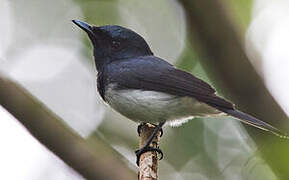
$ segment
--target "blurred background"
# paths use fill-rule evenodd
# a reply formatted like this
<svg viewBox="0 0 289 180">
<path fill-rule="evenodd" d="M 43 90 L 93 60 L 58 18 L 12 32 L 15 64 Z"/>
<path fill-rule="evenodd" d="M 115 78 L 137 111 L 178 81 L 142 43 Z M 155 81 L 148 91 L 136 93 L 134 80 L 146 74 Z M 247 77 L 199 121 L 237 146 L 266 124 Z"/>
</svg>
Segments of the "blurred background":
<svg viewBox="0 0 289 180">
<path fill-rule="evenodd" d="M 228 96 L 226 89 L 231 89 L 212 73 L 214 69 L 209 62 L 214 53 L 206 53 L 211 46 L 202 44 L 202 35 L 208 32 L 197 25 L 209 23 L 213 32 L 220 38 L 228 39 L 226 26 L 218 25 L 218 19 L 213 17 L 207 7 L 214 11 L 214 7 L 204 6 L 197 7 L 202 17 L 200 22 L 196 22 L 190 12 L 199 13 L 189 8 L 185 1 L 165 0 L 105 0 L 72 0 L 28 1 L 0 0 L 0 71 L 18 82 L 51 110 L 62 118 L 68 126 L 83 137 L 90 139 L 100 137 L 129 161 L 134 164 L 135 160 L 134 150 L 138 148 L 137 124 L 125 118 L 108 108 L 101 100 L 96 91 L 96 74 L 90 44 L 85 34 L 70 21 L 74 18 L 96 25 L 116 24 L 130 28 L 145 37 L 155 55 L 165 59 L 205 80 L 216 87 L 220 95 L 233 100 L 238 99 L 238 93 L 232 92 Z M 217 118 L 196 118 L 180 127 L 165 127 L 161 143 L 161 148 L 165 155 L 164 160 L 160 161 L 159 170 L 160 179 L 197 180 L 267 180 L 288 179 L 289 173 L 288 146 L 275 139 L 268 144 L 267 137 L 272 135 L 259 135 L 265 133 L 247 128 L 231 117 L 219 117 Z M 245 51 L 250 61 L 247 66 L 253 65 L 260 78 L 256 84 L 264 84 L 279 105 L 277 111 L 285 114 L 284 119 L 276 115 L 266 121 L 280 127 L 288 125 L 289 101 L 289 0 L 221 0 L 222 11 L 221 15 L 226 16 L 237 37 L 238 42 Z M 1 143 L 0 154 L 0 179 L 46 180 L 83 179 L 79 174 L 68 167 L 65 163 L 34 139 L 24 127 L 0 106 L 0 139 Z M 271 111 L 271 102 L 264 100 L 263 104 L 254 104 L 254 97 L 248 96 L 253 107 L 240 109 L 254 112 L 254 107 L 267 104 L 267 109 L 262 108 L 260 112 Z M 251 81 L 244 66 L 237 68 L 226 66 L 226 71 L 239 72 L 244 81 Z M 226 51 L 226 46 L 222 47 L 223 42 L 215 44 L 225 50 L 224 57 L 235 52 Z M 272 144 L 276 147 L 273 152 L 269 151 Z M 247 107 L 239 103 L 234 101 L 238 107 Z M 279 151 L 283 150 L 278 157 L 274 157 Z M 206 23 L 201 22 L 209 19 Z"/>
</svg>

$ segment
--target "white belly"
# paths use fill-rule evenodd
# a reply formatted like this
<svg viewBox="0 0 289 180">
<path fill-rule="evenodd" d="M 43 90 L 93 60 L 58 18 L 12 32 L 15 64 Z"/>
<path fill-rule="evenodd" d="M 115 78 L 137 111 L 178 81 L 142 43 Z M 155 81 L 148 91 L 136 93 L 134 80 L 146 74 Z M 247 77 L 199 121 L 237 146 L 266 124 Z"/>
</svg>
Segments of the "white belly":
<svg viewBox="0 0 289 180">
<path fill-rule="evenodd" d="M 115 90 L 113 85 L 110 85 L 105 92 L 105 98 L 108 104 L 114 109 L 121 114 L 134 121 L 139 122 L 147 122 L 154 123 L 166 121 L 170 121 L 172 125 L 176 126 L 194 117 L 199 116 L 206 116 L 210 115 L 219 114 L 220 112 L 209 106 L 203 103 L 199 102 L 193 98 L 189 97 L 180 97 L 160 92 L 151 91 L 135 90 Z"/>
</svg>

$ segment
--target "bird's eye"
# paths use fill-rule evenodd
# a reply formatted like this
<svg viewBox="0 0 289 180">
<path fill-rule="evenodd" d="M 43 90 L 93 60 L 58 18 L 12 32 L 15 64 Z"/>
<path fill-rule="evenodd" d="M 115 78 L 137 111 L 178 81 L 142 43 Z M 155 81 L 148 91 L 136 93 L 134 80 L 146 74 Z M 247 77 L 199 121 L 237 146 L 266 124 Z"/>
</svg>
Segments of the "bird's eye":
<svg viewBox="0 0 289 180">
<path fill-rule="evenodd" d="M 118 49 L 120 48 L 120 42 L 118 41 L 112 41 L 112 48 L 117 50 Z"/>
</svg>

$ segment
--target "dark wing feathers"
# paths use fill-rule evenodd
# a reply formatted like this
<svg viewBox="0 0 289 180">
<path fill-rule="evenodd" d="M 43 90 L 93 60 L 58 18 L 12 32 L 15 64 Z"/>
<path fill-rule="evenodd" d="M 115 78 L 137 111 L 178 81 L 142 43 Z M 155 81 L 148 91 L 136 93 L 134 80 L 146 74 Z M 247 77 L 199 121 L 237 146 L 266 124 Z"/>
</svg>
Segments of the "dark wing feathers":
<svg viewBox="0 0 289 180">
<path fill-rule="evenodd" d="M 143 76 L 137 78 L 143 82 L 147 82 L 149 87 L 155 87 L 150 90 L 155 90 L 169 93 L 174 95 L 183 96 L 190 96 L 195 98 L 202 102 L 207 103 L 205 104 L 219 106 L 230 109 L 233 109 L 233 104 L 215 95 L 215 91 L 210 85 L 205 82 L 186 72 L 174 68 L 169 70 L 169 73 L 162 72 L 158 78 L 148 79 Z"/>
<path fill-rule="evenodd" d="M 210 85 L 205 82 L 186 72 L 177 69 L 168 63 L 158 58 L 153 56 L 148 57 L 139 59 L 131 59 L 135 62 L 119 62 L 114 65 L 110 65 L 109 75 L 109 81 L 112 82 L 117 83 L 119 89 L 125 88 L 149 90 L 158 91 L 174 95 L 181 96 L 189 96 L 195 98 L 201 102 L 205 103 L 219 110 L 237 118 L 243 122 L 259 128 L 265 130 L 269 131 L 278 136 L 289 139 L 289 137 L 274 127 L 254 117 L 242 112 L 235 109 L 233 104 L 229 102 L 222 98 L 215 95 L 215 91 Z"/>
<path fill-rule="evenodd" d="M 119 68 L 117 75 L 115 75 L 113 79 L 117 82 L 120 88 L 129 88 L 136 89 L 151 90 L 163 92 L 179 96 L 189 96 L 194 98 L 209 105 L 215 106 L 219 106 L 224 108 L 233 109 L 233 104 L 215 95 L 215 91 L 210 85 L 203 81 L 197 78 L 191 74 L 177 69 L 168 63 L 160 59 L 153 56 L 149 56 L 152 58 L 140 59 L 135 59 L 135 62 L 128 63 L 126 62 L 123 63 L 119 62 L 116 67 L 121 68 L 121 71 Z M 113 69 L 115 67 L 111 66 Z"/>
</svg>

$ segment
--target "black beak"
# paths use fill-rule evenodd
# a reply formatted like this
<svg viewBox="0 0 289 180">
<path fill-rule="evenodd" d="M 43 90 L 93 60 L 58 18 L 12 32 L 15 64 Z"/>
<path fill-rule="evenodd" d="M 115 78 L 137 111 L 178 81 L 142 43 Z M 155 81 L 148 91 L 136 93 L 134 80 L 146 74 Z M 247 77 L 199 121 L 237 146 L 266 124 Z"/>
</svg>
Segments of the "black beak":
<svg viewBox="0 0 289 180">
<path fill-rule="evenodd" d="M 87 33 L 91 35 L 93 35 L 92 26 L 89 24 L 85 22 L 78 20 L 73 20 L 71 21 Z"/>
</svg>

